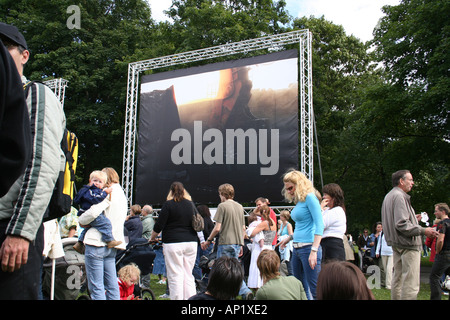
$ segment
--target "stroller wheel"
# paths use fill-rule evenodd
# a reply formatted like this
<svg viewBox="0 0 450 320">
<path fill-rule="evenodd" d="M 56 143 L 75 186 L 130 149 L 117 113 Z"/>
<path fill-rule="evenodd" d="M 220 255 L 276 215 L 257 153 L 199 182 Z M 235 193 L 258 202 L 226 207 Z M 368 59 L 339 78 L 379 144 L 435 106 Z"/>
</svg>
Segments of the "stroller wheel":
<svg viewBox="0 0 450 320">
<path fill-rule="evenodd" d="M 141 295 L 141 299 L 144 300 L 156 300 L 156 298 L 152 290 L 147 288 L 143 289 L 142 288 Z"/>
<path fill-rule="evenodd" d="M 75 300 L 91 300 L 90 296 L 87 294 L 82 294 Z"/>
</svg>

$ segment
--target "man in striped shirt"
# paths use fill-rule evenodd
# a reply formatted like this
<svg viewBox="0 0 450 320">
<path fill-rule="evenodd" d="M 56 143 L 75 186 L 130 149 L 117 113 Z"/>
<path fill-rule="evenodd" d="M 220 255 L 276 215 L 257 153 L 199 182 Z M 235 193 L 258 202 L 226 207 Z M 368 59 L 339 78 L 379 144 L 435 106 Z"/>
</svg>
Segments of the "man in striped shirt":
<svg viewBox="0 0 450 320">
<path fill-rule="evenodd" d="M 0 39 L 8 50 L 15 63 L 27 93 L 26 99 L 30 120 L 32 148 L 32 155 L 24 172 L 15 182 L 6 195 L 0 198 L 0 256 L 1 262 L 0 281 L 1 285 L 0 299 L 39 299 L 43 244 L 43 229 L 42 220 L 50 200 L 59 171 L 64 168 L 65 158 L 60 146 L 65 127 L 65 115 L 59 100 L 49 88 L 39 83 L 30 83 L 23 75 L 23 69 L 29 58 L 30 53 L 23 35 L 14 26 L 0 23 Z"/>
</svg>

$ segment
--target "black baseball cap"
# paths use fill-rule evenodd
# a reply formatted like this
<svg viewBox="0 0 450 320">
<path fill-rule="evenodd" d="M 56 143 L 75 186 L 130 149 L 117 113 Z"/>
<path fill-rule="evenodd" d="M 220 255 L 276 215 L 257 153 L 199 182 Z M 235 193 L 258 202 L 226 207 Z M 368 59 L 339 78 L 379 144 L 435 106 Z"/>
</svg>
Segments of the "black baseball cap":
<svg viewBox="0 0 450 320">
<path fill-rule="evenodd" d="M 13 42 L 14 43 L 19 45 L 23 47 L 28 50 L 27 44 L 25 39 L 23 36 L 15 26 L 6 24 L 2 22 L 0 22 L 0 36 L 1 36 Z"/>
</svg>

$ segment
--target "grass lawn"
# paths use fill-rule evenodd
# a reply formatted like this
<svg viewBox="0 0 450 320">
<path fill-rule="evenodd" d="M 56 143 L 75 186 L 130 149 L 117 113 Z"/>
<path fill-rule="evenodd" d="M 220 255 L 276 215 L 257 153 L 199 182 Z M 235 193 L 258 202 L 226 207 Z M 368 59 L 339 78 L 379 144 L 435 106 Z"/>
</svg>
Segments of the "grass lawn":
<svg viewBox="0 0 450 320">
<path fill-rule="evenodd" d="M 164 299 L 158 297 L 162 295 L 166 292 L 166 285 L 158 284 L 159 278 L 155 275 L 151 275 L 151 288 L 155 295 L 157 300 L 171 300 L 169 299 Z M 381 289 L 373 289 L 372 291 L 377 301 L 378 300 L 391 300 L 391 291 L 382 287 Z M 430 300 L 430 287 L 428 283 L 421 283 L 420 290 L 417 299 L 420 300 Z M 421 265 L 431 267 L 432 263 L 426 258 L 422 258 L 422 262 Z M 442 300 L 448 300 L 449 296 L 442 295 Z"/>
<path fill-rule="evenodd" d="M 374 295 L 376 300 L 391 300 L 391 291 L 387 289 L 382 288 L 380 289 L 372 289 L 372 291 Z M 430 287 L 428 283 L 421 283 L 420 290 L 418 295 L 417 300 L 430 300 Z M 443 300 L 448 300 L 448 296 L 444 296 L 443 294 L 442 299 Z"/>
<path fill-rule="evenodd" d="M 372 289 L 372 291 L 377 301 L 378 300 L 390 300 L 391 298 L 390 294 L 390 290 L 383 288 L 379 289 Z M 417 300 L 429 300 L 430 298 L 430 287 L 429 283 L 421 283 L 420 288 L 419 294 L 418 295 Z M 429 261 L 429 257 L 422 257 L 421 263 L 421 267 L 429 267 L 431 268 L 433 263 Z M 447 295 L 442 295 L 442 300 L 449 300 L 449 296 Z"/>
<path fill-rule="evenodd" d="M 160 296 L 166 293 L 166 284 L 158 284 L 159 279 L 157 275 L 155 275 L 151 274 L 150 287 L 155 295 L 157 301 L 158 300 L 171 300 L 169 299 L 160 298 Z"/>
</svg>

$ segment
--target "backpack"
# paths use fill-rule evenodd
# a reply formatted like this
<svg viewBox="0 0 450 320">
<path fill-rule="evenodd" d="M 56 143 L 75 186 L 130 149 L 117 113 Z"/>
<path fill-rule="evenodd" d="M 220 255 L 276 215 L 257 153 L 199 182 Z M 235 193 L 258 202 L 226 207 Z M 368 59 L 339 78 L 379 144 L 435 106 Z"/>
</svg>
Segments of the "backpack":
<svg viewBox="0 0 450 320">
<path fill-rule="evenodd" d="M 44 216 L 44 222 L 50 220 L 64 216 L 70 212 L 73 201 L 75 185 L 75 175 L 78 153 L 78 139 L 74 133 L 66 129 L 65 129 L 62 141 L 61 142 L 61 146 L 66 158 L 64 171 L 60 171 L 55 185 L 49 205 Z"/>
</svg>

